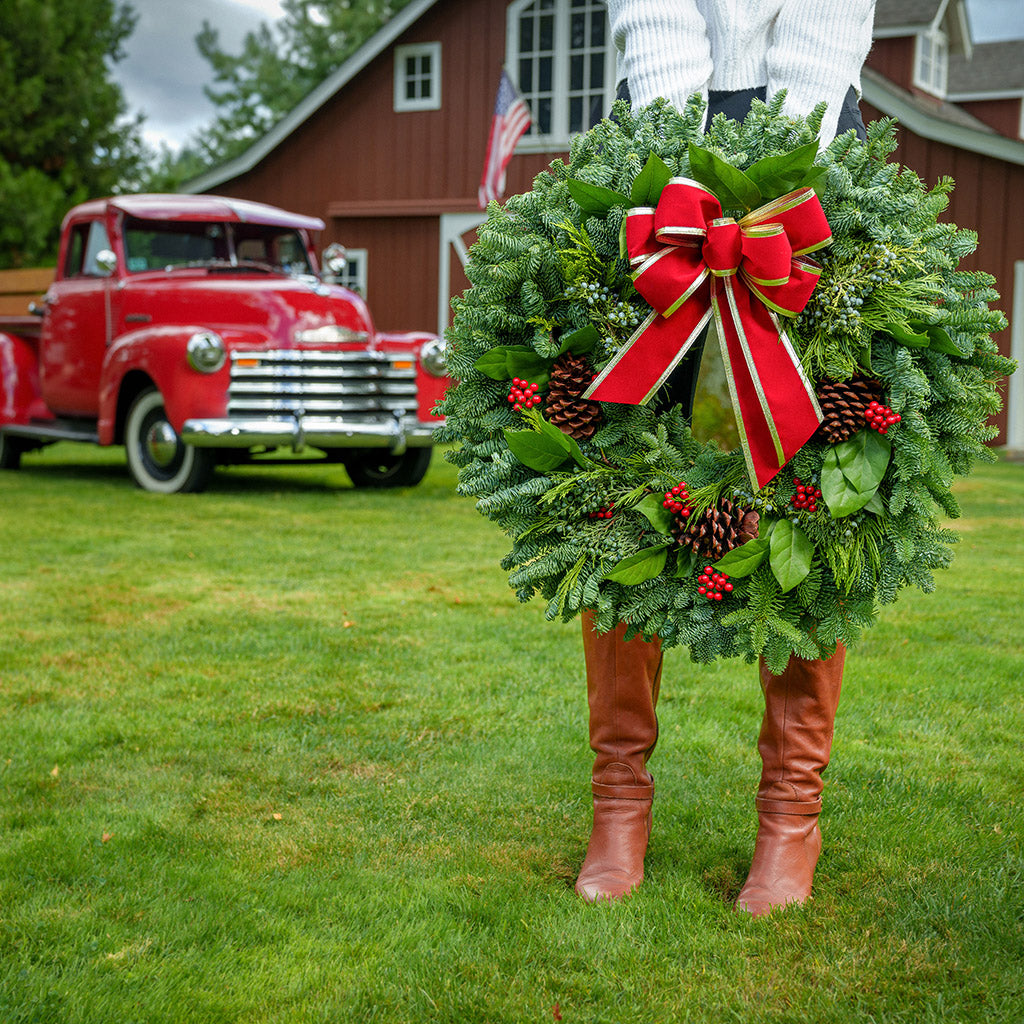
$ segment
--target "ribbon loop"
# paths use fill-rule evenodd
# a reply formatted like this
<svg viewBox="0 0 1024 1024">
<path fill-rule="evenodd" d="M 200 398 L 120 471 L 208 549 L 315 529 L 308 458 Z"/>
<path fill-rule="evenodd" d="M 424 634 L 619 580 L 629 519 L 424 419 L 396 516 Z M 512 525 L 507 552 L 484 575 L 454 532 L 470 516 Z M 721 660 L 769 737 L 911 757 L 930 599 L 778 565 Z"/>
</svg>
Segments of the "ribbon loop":
<svg viewBox="0 0 1024 1024">
<path fill-rule="evenodd" d="M 821 270 L 805 255 L 831 242 L 830 229 L 815 192 L 808 188 L 792 192 L 748 213 L 737 222 L 724 216 L 718 199 L 696 182 L 675 177 L 665 186 L 656 208 L 631 208 L 627 217 L 626 242 L 636 288 L 654 311 L 589 386 L 584 398 L 643 405 L 657 392 L 712 317 L 717 325 L 741 442 L 751 478 L 759 488 L 772 479 L 815 431 L 822 418 L 813 390 L 776 315 L 795 316 L 806 306 Z"/>
</svg>

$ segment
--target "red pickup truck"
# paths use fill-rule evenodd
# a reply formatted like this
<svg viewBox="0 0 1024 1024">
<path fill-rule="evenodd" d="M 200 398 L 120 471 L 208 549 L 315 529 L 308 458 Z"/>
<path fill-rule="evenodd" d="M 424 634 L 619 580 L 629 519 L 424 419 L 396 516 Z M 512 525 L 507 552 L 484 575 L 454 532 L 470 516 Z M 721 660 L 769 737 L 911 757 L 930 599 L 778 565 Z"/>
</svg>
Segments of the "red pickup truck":
<svg viewBox="0 0 1024 1024">
<path fill-rule="evenodd" d="M 448 384 L 442 340 L 432 333 L 378 333 L 365 302 L 353 291 L 327 282 L 319 273 L 310 237 L 324 222 L 262 204 L 212 196 L 138 195 L 91 201 L 73 208 L 65 219 L 55 280 L 29 317 L 0 317 L 0 469 L 18 469 L 23 453 L 63 439 L 124 446 L 132 477 L 144 489 L 166 493 L 202 490 L 217 464 L 237 463 L 290 450 L 342 462 L 357 487 L 411 486 L 421 481 L 430 461 L 433 432 L 440 422 L 431 411 Z M 335 245 L 324 254 L 332 265 L 344 253 Z"/>
</svg>

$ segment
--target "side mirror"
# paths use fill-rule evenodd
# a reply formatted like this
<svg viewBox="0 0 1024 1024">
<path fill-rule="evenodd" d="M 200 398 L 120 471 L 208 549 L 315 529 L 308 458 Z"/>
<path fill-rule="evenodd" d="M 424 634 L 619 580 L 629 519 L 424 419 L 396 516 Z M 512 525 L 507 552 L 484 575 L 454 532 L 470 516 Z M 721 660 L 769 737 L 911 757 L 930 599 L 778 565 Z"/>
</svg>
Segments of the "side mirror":
<svg viewBox="0 0 1024 1024">
<path fill-rule="evenodd" d="M 94 260 L 95 266 L 101 271 L 104 276 L 108 276 L 116 270 L 117 266 L 117 258 L 114 252 L 109 249 L 102 249 L 95 254 Z"/>
<path fill-rule="evenodd" d="M 339 243 L 335 242 L 330 244 L 324 249 L 321 257 L 323 270 L 335 277 L 343 273 L 347 265 L 347 249 Z"/>
</svg>

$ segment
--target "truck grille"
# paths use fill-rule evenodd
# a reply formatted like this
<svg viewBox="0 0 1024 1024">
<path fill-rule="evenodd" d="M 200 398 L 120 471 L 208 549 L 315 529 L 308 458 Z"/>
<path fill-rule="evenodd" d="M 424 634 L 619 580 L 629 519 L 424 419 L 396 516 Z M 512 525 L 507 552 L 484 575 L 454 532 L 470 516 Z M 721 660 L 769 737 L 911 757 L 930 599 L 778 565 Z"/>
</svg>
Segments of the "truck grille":
<svg viewBox="0 0 1024 1024">
<path fill-rule="evenodd" d="M 291 418 L 297 415 L 340 418 L 347 421 L 367 423 L 393 422 L 396 415 L 415 412 L 417 403 L 416 369 L 411 356 L 397 357 L 375 352 L 332 352 L 301 350 L 233 352 L 227 410 L 229 418 Z"/>
</svg>

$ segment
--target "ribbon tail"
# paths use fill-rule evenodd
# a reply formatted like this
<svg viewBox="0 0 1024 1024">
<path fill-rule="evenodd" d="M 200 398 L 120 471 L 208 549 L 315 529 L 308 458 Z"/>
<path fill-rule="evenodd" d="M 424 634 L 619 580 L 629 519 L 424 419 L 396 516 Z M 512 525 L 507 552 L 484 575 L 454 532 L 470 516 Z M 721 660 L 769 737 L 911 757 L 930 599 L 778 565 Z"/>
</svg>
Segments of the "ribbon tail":
<svg viewBox="0 0 1024 1024">
<path fill-rule="evenodd" d="M 688 303 L 668 320 L 654 311 L 593 381 L 581 397 L 598 401 L 638 405 L 645 405 L 662 386 L 699 337 L 712 317 L 711 309 Z"/>
<path fill-rule="evenodd" d="M 735 288 L 733 278 L 721 278 L 717 283 L 712 301 L 718 326 L 729 385 L 742 447 L 751 479 L 759 489 L 771 480 L 815 432 L 822 418 L 812 387 L 791 344 L 773 314 L 760 304 L 752 301 L 748 290 Z"/>
</svg>

